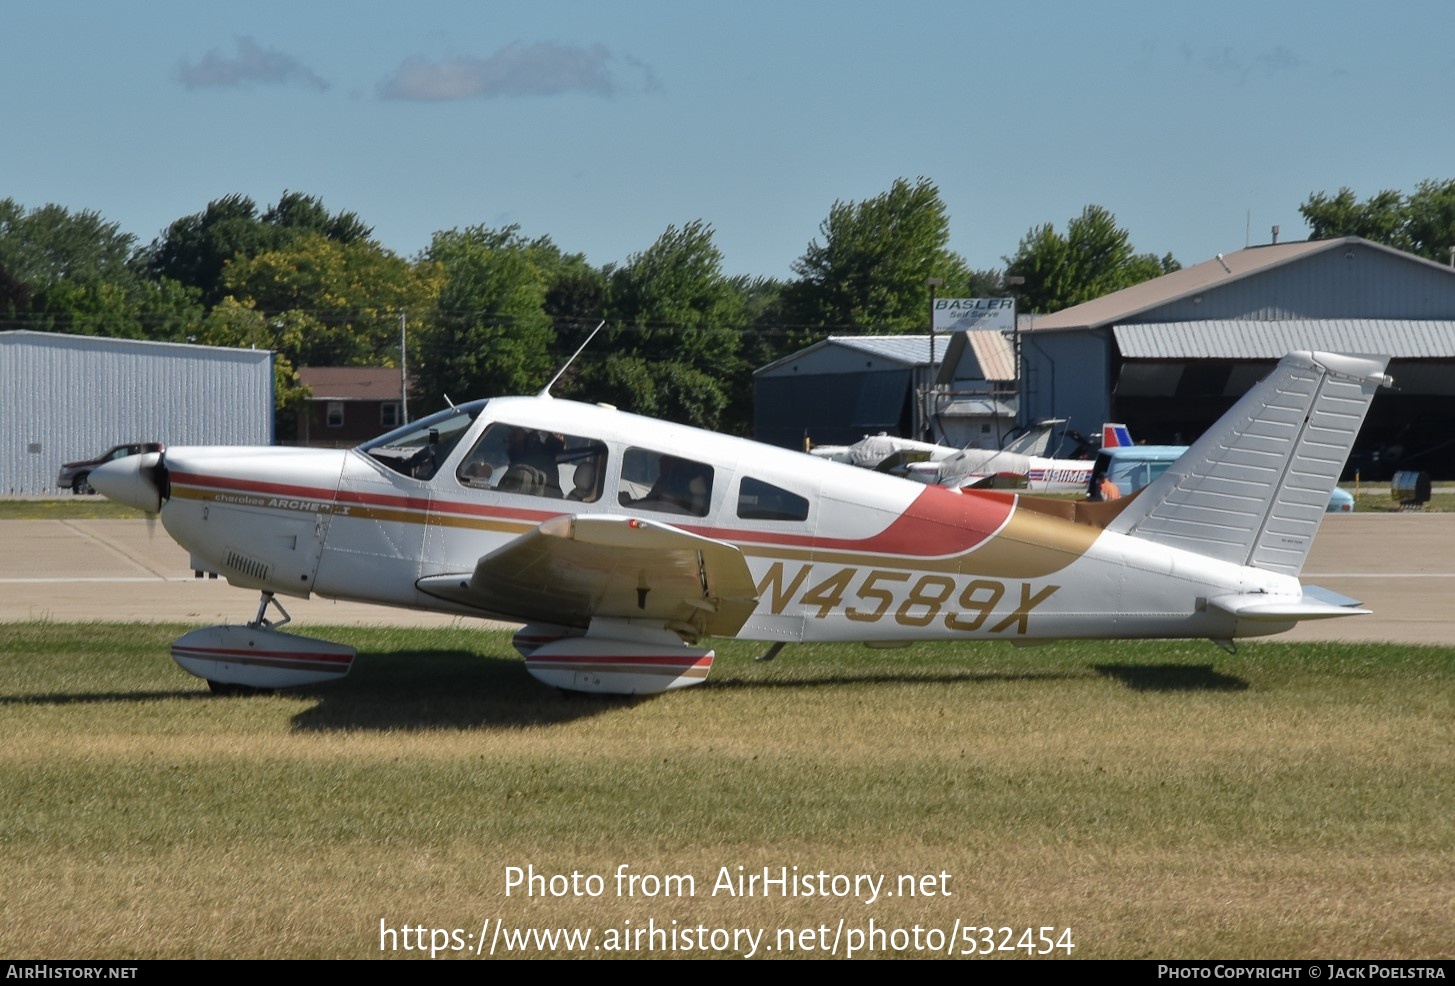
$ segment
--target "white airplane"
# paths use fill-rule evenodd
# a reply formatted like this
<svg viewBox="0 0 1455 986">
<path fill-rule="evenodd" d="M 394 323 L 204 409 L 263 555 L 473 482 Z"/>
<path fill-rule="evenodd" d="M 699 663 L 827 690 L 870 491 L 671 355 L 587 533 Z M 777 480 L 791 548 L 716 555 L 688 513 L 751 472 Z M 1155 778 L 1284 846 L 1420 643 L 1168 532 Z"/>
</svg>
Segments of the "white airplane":
<svg viewBox="0 0 1455 986">
<path fill-rule="evenodd" d="M 1056 425 L 1065 424 L 1062 418 L 1038 423 L 1036 428 L 1000 450 L 965 449 L 936 461 L 915 463 L 908 467 L 909 479 L 960 489 L 1025 489 L 1033 493 L 1061 493 L 1084 492 L 1088 486 L 1095 455 L 1080 459 L 1063 459 L 1047 455 L 1049 440 Z M 1126 426 L 1122 424 L 1103 424 L 1102 448 L 1132 445 Z"/>
<path fill-rule="evenodd" d="M 1040 493 L 1084 490 L 1090 474 L 1091 460 L 1058 459 L 1047 455 L 1052 437 L 1066 419 L 1048 419 L 1034 424 L 999 449 L 959 448 L 878 433 L 850 445 L 824 445 L 809 449 L 811 455 L 943 486 L 984 488 L 1025 489 Z M 1103 435 L 1111 435 L 1115 445 L 1115 428 L 1126 434 L 1124 425 L 1105 425 Z"/>
<path fill-rule="evenodd" d="M 91 483 L 107 496 L 159 515 L 167 532 L 191 553 L 191 567 L 263 593 L 251 624 L 195 629 L 173 645 L 177 663 L 221 689 L 286 687 L 340 677 L 355 657 L 352 649 L 279 631 L 288 618 L 275 596 L 322 596 L 524 623 L 514 640 L 532 675 L 561 689 L 647 694 L 703 681 L 714 659 L 708 638 L 735 637 L 770 642 L 769 659 L 788 641 L 856 641 L 889 647 L 924 639 L 1035 642 L 1067 638 L 1204 638 L 1230 649 L 1235 639 L 1284 632 L 1298 621 L 1363 613 L 1356 601 L 1301 585 L 1298 578 L 1326 505 L 1388 359 L 1300 352 L 1288 356 L 1163 475 L 1138 494 L 1105 504 L 1045 500 L 1003 491 L 959 491 L 920 484 L 730 437 L 546 396 L 481 400 L 449 409 L 354 449 L 183 447 L 116 460 L 93 471 Z"/>
<path fill-rule="evenodd" d="M 808 452 L 813 456 L 869 469 L 876 469 L 890 459 L 900 463 L 907 458 L 916 461 L 938 461 L 954 454 L 959 450 L 955 447 L 894 436 L 881 432 L 876 435 L 867 435 L 859 441 L 848 445 L 821 445 L 812 447 Z"/>
</svg>

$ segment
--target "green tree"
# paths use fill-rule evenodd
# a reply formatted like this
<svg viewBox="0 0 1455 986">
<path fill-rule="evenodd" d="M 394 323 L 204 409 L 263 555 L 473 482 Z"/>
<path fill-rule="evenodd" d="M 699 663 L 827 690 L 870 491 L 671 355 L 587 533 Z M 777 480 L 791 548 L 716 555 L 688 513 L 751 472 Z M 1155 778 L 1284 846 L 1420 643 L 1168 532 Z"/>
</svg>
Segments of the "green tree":
<svg viewBox="0 0 1455 986">
<path fill-rule="evenodd" d="M 563 262 L 562 255 L 547 238 L 530 242 L 514 225 L 497 230 L 479 226 L 436 233 L 423 258 L 438 267 L 443 281 L 431 323 L 419 342 L 416 380 L 425 405 L 442 405 L 446 395 L 456 402 L 469 398 L 538 392 L 549 381 L 553 366 L 554 333 L 551 316 L 545 311 L 545 298 L 552 274 Z"/>
<path fill-rule="evenodd" d="M 153 277 L 173 279 L 197 289 L 203 302 L 210 308 L 227 296 L 222 274 L 225 265 L 235 257 L 253 256 L 275 245 L 275 236 L 260 220 L 254 200 L 242 195 L 231 195 L 211 202 L 203 212 L 181 218 L 172 223 L 165 232 L 140 254 L 139 261 Z"/>
<path fill-rule="evenodd" d="M 1411 248 L 1407 230 L 1407 204 L 1402 194 L 1393 190 L 1385 190 L 1360 203 L 1351 189 L 1344 187 L 1331 197 L 1321 193 L 1313 193 L 1299 209 L 1309 227 L 1311 240 L 1356 236 L 1404 250 Z"/>
<path fill-rule="evenodd" d="M 713 229 L 698 219 L 680 228 L 671 225 L 646 251 L 630 256 L 624 265 L 609 272 L 609 310 L 611 319 L 630 335 L 630 348 L 652 361 L 674 359 L 700 368 L 729 369 L 737 350 L 739 331 L 746 320 L 742 295 L 722 273 L 722 254 L 713 242 Z"/>
<path fill-rule="evenodd" d="M 640 414 L 672 420 L 715 422 L 721 418 L 727 403 L 727 395 L 718 378 L 695 369 L 682 361 L 668 360 L 650 361 L 640 355 L 612 352 L 591 375 L 591 391 L 594 398 Z"/>
<path fill-rule="evenodd" d="M 1448 261 L 1451 247 L 1455 247 L 1455 179 L 1443 181 L 1424 180 L 1409 197 L 1395 190 L 1384 190 L 1360 203 L 1351 189 L 1345 186 L 1332 196 L 1316 192 L 1299 208 L 1309 228 L 1311 240 L 1357 236 L 1442 263 Z"/>
<path fill-rule="evenodd" d="M 281 249 L 296 237 L 312 234 L 345 246 L 370 239 L 371 232 L 354 213 L 329 214 L 318 198 L 286 191 L 277 204 L 260 214 L 253 199 L 237 194 L 212 201 L 203 212 L 178 219 L 140 254 L 138 260 L 153 277 L 168 277 L 197 289 L 204 303 L 210 307 L 218 303 L 228 292 L 224 269 L 233 260 L 250 258 L 267 251 Z"/>
<path fill-rule="evenodd" d="M 285 245 L 247 257 L 239 256 L 225 267 L 223 285 L 227 293 L 270 317 L 291 311 L 307 316 L 313 328 L 303 336 L 299 348 L 284 353 L 299 366 L 397 365 L 399 314 L 413 312 L 421 316 L 433 307 L 440 287 L 440 272 L 432 264 L 412 264 L 364 237 L 344 243 L 310 231 L 293 235 Z"/>
<path fill-rule="evenodd" d="M 210 310 L 198 326 L 192 341 L 202 345 L 273 350 L 275 421 L 278 435 L 285 439 L 296 437 L 298 420 L 310 391 L 300 382 L 295 364 L 287 354 L 300 352 L 304 337 L 311 327 L 307 319 L 298 313 L 286 313 L 271 318 L 229 296 Z"/>
<path fill-rule="evenodd" d="M 1429 180 L 1422 181 L 1408 199 L 1407 233 L 1414 253 L 1431 260 L 1444 263 L 1450 260 L 1450 252 L 1455 246 L 1455 179 L 1440 182 Z"/>
<path fill-rule="evenodd" d="M 0 200 L 0 268 L 10 275 L 4 306 L 13 323 L 40 330 L 132 338 L 177 338 L 186 335 L 203 314 L 194 294 L 172 281 L 146 279 L 132 262 L 135 239 L 93 211 L 73 212 L 54 204 L 27 211 L 12 199 Z"/>
<path fill-rule="evenodd" d="M 813 241 L 792 269 L 800 278 L 784 287 L 783 316 L 806 329 L 801 341 L 830 332 L 904 333 L 928 331 L 929 278 L 938 277 L 943 283 L 942 294 L 965 290 L 972 274 L 962 258 L 948 249 L 950 220 L 936 185 L 923 177 L 913 183 L 901 178 L 884 194 L 861 203 L 836 201 L 820 228 L 823 242 Z"/>
<path fill-rule="evenodd" d="M 281 239 L 286 240 L 289 234 L 313 233 L 340 244 L 351 244 L 370 239 L 372 235 L 372 228 L 368 226 L 353 212 L 329 213 L 319 198 L 295 192 L 285 192 L 278 203 L 268 209 L 261 217 L 261 223 L 282 232 Z"/>
<path fill-rule="evenodd" d="M 73 213 L 62 206 L 51 204 L 27 211 L 12 199 L 0 200 L 0 263 L 18 280 L 43 290 L 61 281 L 90 284 L 106 281 L 122 284 L 134 280 L 135 276 L 129 265 L 136 238 L 120 231 L 119 224 L 105 221 L 97 212 L 86 210 Z"/>
<path fill-rule="evenodd" d="M 1018 292 L 1021 310 L 1048 313 L 1070 307 L 1179 269 L 1181 265 L 1171 255 L 1135 254 L 1127 231 L 1117 226 L 1114 216 L 1099 205 L 1088 205 L 1079 216 L 1069 221 L 1064 237 L 1050 223 L 1031 229 L 1022 240 L 1015 257 L 1007 257 L 1005 275 L 1025 278 Z"/>
<path fill-rule="evenodd" d="M 803 346 L 803 332 L 785 323 L 783 296 L 786 284 L 776 279 L 758 277 L 738 276 L 731 283 L 742 299 L 747 321 L 741 334 L 738 353 L 739 369 L 726 385 L 728 404 L 724 409 L 720 428 L 728 433 L 750 436 L 753 430 L 753 371 L 795 351 Z"/>
<path fill-rule="evenodd" d="M 613 355 L 638 360 L 652 380 L 652 389 L 641 388 L 639 399 L 625 405 L 663 417 L 701 427 L 718 428 L 732 382 L 744 369 L 739 356 L 740 334 L 746 323 L 747 311 L 743 294 L 722 272 L 722 255 L 713 241 L 713 228 L 698 219 L 681 227 L 671 226 L 646 250 L 630 256 L 624 265 L 606 270 L 608 289 L 609 346 Z M 591 381 L 609 389 L 619 386 L 625 364 L 621 361 L 600 365 L 602 375 Z"/>
<path fill-rule="evenodd" d="M 8 269 L 0 264 L 0 324 L 7 328 L 17 328 L 23 325 L 19 317 L 30 310 L 32 293 L 29 285 L 15 278 Z"/>
</svg>

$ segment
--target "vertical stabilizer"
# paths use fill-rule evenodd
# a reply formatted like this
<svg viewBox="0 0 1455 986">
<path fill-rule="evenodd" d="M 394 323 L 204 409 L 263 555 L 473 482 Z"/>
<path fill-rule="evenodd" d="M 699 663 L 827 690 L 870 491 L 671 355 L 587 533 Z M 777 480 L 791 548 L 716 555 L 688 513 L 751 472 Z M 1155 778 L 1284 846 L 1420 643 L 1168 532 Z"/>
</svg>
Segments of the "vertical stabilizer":
<svg viewBox="0 0 1455 986">
<path fill-rule="evenodd" d="M 1124 424 L 1118 423 L 1103 423 L 1101 448 L 1128 447 L 1133 444 L 1128 427 Z"/>
<path fill-rule="evenodd" d="M 1378 386 L 1392 382 L 1383 374 L 1389 357 L 1300 352 L 1286 355 L 1270 375 L 1253 388 L 1108 526 L 1109 530 L 1223 560 L 1297 576 L 1301 570 L 1326 507 Z"/>
</svg>

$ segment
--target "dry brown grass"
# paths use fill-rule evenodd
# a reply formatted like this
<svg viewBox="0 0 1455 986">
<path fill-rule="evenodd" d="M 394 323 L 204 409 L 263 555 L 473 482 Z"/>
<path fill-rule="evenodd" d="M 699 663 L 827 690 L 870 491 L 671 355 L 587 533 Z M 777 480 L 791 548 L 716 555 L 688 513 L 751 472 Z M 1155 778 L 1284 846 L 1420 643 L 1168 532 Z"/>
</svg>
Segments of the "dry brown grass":
<svg viewBox="0 0 1455 986">
<path fill-rule="evenodd" d="M 328 687 L 259 698 L 214 700 L 164 658 L 174 628 L 32 625 L 9 628 L 0 655 L 1 791 L 0 952 L 41 957 L 379 957 L 381 924 L 478 932 L 482 922 L 624 930 L 647 924 L 767 929 L 862 927 L 1070 927 L 1078 958 L 1447 958 L 1455 954 L 1454 665 L 1449 651 L 1263 644 L 1230 658 L 1203 644 L 1012 649 L 949 647 L 882 654 L 847 648 L 789 648 L 775 665 L 753 665 L 748 648 L 726 647 L 710 686 L 633 703 L 562 696 L 530 682 L 498 633 L 338 630 L 364 651 L 352 678 Z M 948 895 L 851 899 L 712 894 L 720 869 L 842 874 L 948 875 Z M 601 898 L 505 895 L 508 866 L 605 877 Z M 624 863 L 632 873 L 692 876 L 695 896 L 618 897 L 613 875 Z"/>
</svg>

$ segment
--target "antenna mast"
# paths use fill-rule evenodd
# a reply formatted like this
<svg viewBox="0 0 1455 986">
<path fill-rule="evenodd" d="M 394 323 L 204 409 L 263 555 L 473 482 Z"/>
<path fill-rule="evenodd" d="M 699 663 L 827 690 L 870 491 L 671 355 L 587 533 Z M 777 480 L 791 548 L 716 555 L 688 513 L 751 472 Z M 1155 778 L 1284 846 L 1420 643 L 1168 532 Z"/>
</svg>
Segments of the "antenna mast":
<svg viewBox="0 0 1455 986">
<path fill-rule="evenodd" d="M 606 322 L 603 318 L 578 348 L 551 379 L 537 396 L 545 398 L 551 398 L 549 391 L 579 355 L 590 343 Z"/>
</svg>

